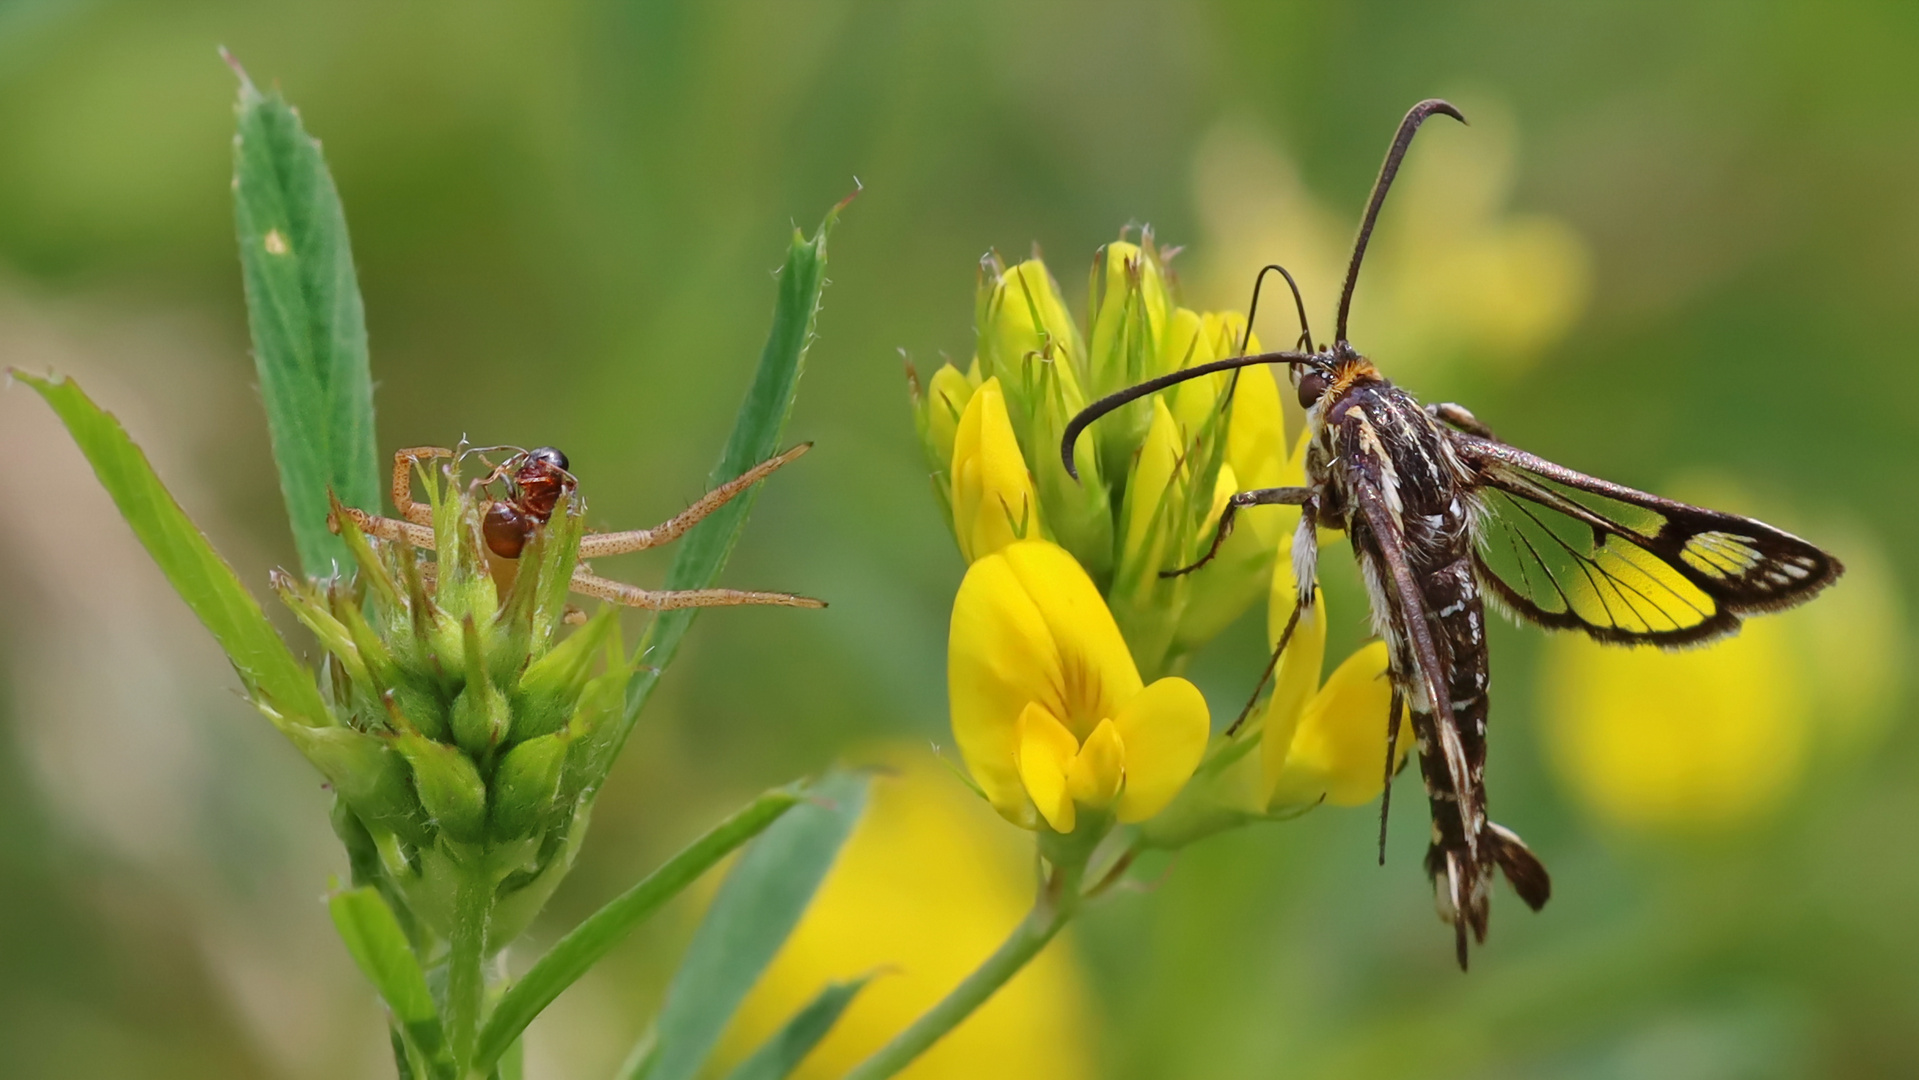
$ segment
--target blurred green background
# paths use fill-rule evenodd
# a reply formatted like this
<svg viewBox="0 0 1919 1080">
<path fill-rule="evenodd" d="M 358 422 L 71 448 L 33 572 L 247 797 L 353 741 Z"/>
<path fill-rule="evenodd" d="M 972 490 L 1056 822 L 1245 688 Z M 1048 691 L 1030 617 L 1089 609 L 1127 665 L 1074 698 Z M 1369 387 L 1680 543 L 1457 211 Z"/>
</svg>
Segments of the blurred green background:
<svg viewBox="0 0 1919 1080">
<path fill-rule="evenodd" d="M 1554 903 L 1534 917 L 1501 890 L 1490 943 L 1461 977 L 1419 869 L 1426 811 L 1405 776 L 1387 868 L 1373 866 L 1373 811 L 1324 811 L 1187 850 L 1153 888 L 1121 893 L 1089 913 L 1062 947 L 1058 1018 L 986 1051 L 998 1076 L 1041 1075 L 1019 1038 L 1048 1040 L 1102 1077 L 1875 1077 L 1919 1074 L 1919 751 L 1904 690 L 1918 497 L 1919 12 L 1906 4 L 874 3 L 64 3 L 0 2 L 0 363 L 71 372 L 123 420 L 249 583 L 293 559 L 249 359 L 228 188 L 233 83 L 216 45 L 283 88 L 324 143 L 349 214 L 372 340 L 382 449 L 458 440 L 564 447 L 604 528 L 651 524 L 697 495 L 758 354 L 787 234 L 863 183 L 833 240 L 826 307 L 790 434 L 819 448 L 766 488 L 728 582 L 829 597 L 827 613 L 733 610 L 704 617 L 608 786 L 579 866 L 534 934 L 548 941 L 751 792 L 852 753 L 920 754 L 945 736 L 944 621 L 962 566 L 927 489 L 896 354 L 968 356 L 978 257 L 1041 244 L 1076 307 L 1093 250 L 1133 221 L 1180 245 L 1190 305 L 1240 306 L 1257 259 L 1295 260 L 1269 207 L 1316 207 L 1345 242 L 1397 117 L 1419 97 L 1451 95 L 1481 124 L 1424 134 L 1412 158 L 1498 162 L 1465 190 L 1486 220 L 1549 220 L 1574 271 L 1556 315 L 1484 352 L 1442 316 L 1428 337 L 1353 324 L 1382 366 L 1425 400 L 1459 399 L 1510 440 L 1579 469 L 1765 516 L 1836 549 L 1855 572 L 1731 677 L 1763 699 L 1658 751 L 1682 766 L 1647 780 L 1615 738 L 1578 727 L 1586 658 L 1506 625 L 1495 631 L 1494 805 L 1555 871 Z M 145 558 L 40 402 L 16 388 L 0 402 L 0 1071 L 13 1078 L 390 1076 L 378 1014 L 316 902 L 339 857 L 317 778 L 234 693 L 226 664 Z M 528 1043 L 533 1076 L 605 1075 L 650 1013 L 696 913 L 687 909 L 640 934 L 542 1020 Z M 1216 713 L 1234 711 L 1262 660 L 1256 611 L 1194 665 Z M 1364 634 L 1359 596 L 1330 569 L 1336 656 Z M 1699 718 L 1651 702 L 1620 721 L 1656 741 Z M 1412 236 L 1444 200 L 1420 197 L 1381 225 Z M 1391 289 L 1409 313 L 1424 287 L 1409 254 Z M 666 561 L 644 555 L 603 569 L 656 582 Z M 1662 791 L 1669 811 L 1635 815 L 1621 792 Z M 993 844 L 1021 842 L 987 813 L 970 818 Z M 1337 283 L 1323 275 L 1302 282 L 1321 313 Z M 1293 333 L 1269 307 L 1267 341 Z"/>
</svg>

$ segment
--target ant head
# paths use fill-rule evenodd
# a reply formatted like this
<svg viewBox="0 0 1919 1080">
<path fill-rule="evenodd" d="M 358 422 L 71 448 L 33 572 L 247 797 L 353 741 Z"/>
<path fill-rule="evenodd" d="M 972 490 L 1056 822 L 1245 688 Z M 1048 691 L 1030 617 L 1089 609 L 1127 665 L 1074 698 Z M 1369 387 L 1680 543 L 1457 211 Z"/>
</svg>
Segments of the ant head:
<svg viewBox="0 0 1919 1080">
<path fill-rule="evenodd" d="M 542 470 L 556 470 L 563 473 L 568 471 L 570 464 L 566 455 L 557 448 L 548 446 L 534 449 L 524 455 L 523 469 L 538 468 Z"/>
</svg>

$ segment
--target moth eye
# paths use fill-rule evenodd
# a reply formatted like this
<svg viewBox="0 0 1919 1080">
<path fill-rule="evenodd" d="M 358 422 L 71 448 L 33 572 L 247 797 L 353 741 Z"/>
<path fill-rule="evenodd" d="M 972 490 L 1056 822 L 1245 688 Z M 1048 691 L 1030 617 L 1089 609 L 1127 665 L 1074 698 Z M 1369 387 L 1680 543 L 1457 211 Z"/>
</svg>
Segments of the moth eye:
<svg viewBox="0 0 1919 1080">
<path fill-rule="evenodd" d="M 1300 378 L 1297 387 L 1299 399 L 1302 408 L 1311 409 L 1327 389 L 1328 379 L 1325 373 L 1315 370 L 1305 372 Z"/>
</svg>

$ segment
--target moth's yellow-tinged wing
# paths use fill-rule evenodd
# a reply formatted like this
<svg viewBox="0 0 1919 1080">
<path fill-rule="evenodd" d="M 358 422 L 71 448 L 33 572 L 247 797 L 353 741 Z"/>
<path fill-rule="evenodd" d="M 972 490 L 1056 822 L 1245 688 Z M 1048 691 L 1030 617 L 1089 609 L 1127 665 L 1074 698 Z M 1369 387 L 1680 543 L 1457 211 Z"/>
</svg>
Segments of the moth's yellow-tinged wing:
<svg viewBox="0 0 1919 1080">
<path fill-rule="evenodd" d="M 1493 599 L 1520 618 L 1554 629 L 1578 629 L 1601 641 L 1681 646 L 1733 632 L 1746 614 L 1783 609 L 1805 601 L 1836 579 L 1844 569 L 1836 558 L 1803 540 L 1758 521 L 1669 500 L 1579 473 L 1493 440 L 1455 434 L 1455 449 L 1478 472 L 1486 511 L 1480 524 L 1477 551 L 1479 575 Z"/>
</svg>

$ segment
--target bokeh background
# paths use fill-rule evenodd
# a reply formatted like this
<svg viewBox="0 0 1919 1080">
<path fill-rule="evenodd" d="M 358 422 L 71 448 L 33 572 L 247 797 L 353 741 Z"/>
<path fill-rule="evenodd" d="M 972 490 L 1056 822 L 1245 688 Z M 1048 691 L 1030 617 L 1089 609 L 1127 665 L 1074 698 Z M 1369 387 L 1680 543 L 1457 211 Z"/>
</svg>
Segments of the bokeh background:
<svg viewBox="0 0 1919 1080">
<path fill-rule="evenodd" d="M 893 761 L 870 819 L 748 1015 L 749 1027 L 826 976 L 892 964 L 848 1029 L 871 1045 L 986 951 L 1024 906 L 1026 841 L 971 798 L 927 749 L 945 738 L 944 619 L 963 566 L 935 510 L 906 407 L 899 348 L 927 366 L 969 356 L 977 258 L 1041 245 L 1076 306 L 1091 253 L 1129 223 L 1152 223 L 1194 307 L 1238 307 L 1259 262 L 1287 261 L 1327 320 L 1346 243 L 1395 121 L 1419 97 L 1452 96 L 1475 126 L 1430 125 L 1386 214 L 1353 336 L 1416 395 L 1464 401 L 1506 438 L 1579 469 L 1764 517 L 1834 547 L 1853 571 L 1826 599 L 1716 648 L 1673 656 L 1605 651 L 1497 627 L 1493 806 L 1553 868 L 1556 898 L 1536 917 L 1501 892 L 1490 942 L 1461 977 L 1418 866 L 1426 824 L 1414 777 L 1404 775 L 1387 868 L 1373 865 L 1373 810 L 1333 810 L 1208 841 L 1090 911 L 1009 1001 L 966 1030 L 919 1075 L 1027 1077 L 1871 1077 L 1919 1075 L 1919 735 L 1909 721 L 1919 420 L 1919 13 L 1906 4 L 877 3 L 8 3 L 0 4 L 0 362 L 73 373 L 122 418 L 247 581 L 293 560 L 249 359 L 228 192 L 232 83 L 216 45 L 283 87 L 324 143 L 345 201 L 369 317 L 383 448 L 458 440 L 565 447 L 604 527 L 649 524 L 696 496 L 758 354 L 786 236 L 863 183 L 831 245 L 831 286 L 791 433 L 819 448 L 767 487 L 728 579 L 830 597 L 827 613 L 738 610 L 703 617 L 607 788 L 581 862 L 533 936 L 549 941 L 751 792 L 842 758 Z M 0 1065 L 11 1078 L 390 1076 L 377 1005 L 332 937 L 319 900 L 338 856 L 316 776 L 232 691 L 231 671 L 131 538 L 40 401 L 19 388 L 0 394 Z M 532 1076 L 605 1076 L 651 1014 L 698 911 L 692 900 L 659 919 L 556 1005 L 528 1039 Z M 1194 663 L 1217 714 L 1234 710 L 1262 660 L 1257 610 Z M 1328 557 L 1335 657 L 1362 640 L 1362 603 L 1337 547 Z M 655 582 L 665 558 L 638 556 L 618 576 Z M 1260 322 L 1269 342 L 1293 334 L 1277 304 Z"/>
</svg>

